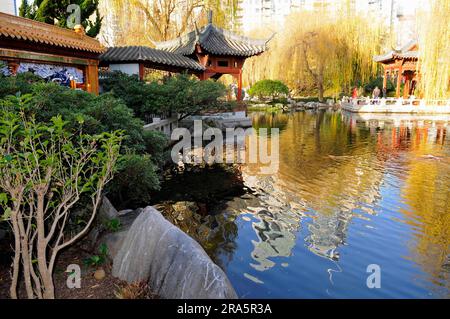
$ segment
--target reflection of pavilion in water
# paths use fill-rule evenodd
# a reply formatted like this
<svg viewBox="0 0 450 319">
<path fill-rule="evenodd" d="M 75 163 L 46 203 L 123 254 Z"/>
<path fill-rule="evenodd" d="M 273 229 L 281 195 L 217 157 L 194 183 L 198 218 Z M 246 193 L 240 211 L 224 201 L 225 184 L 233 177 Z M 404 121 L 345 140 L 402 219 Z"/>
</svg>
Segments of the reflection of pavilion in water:
<svg viewBox="0 0 450 319">
<path fill-rule="evenodd" d="M 345 244 L 348 224 L 355 215 L 355 210 L 359 209 L 358 215 L 366 214 L 375 214 L 373 207 L 375 202 L 380 198 L 379 189 L 382 182 L 383 173 L 376 157 L 366 155 L 330 156 L 326 153 L 327 147 L 323 147 L 325 154 L 310 153 L 306 162 L 310 163 L 323 162 L 311 170 L 316 171 L 313 181 L 310 175 L 304 175 L 295 171 L 295 167 L 289 161 L 297 159 L 286 159 L 286 165 L 282 165 L 278 174 L 268 176 L 258 175 L 258 165 L 247 165 L 243 167 L 243 178 L 247 187 L 255 192 L 257 196 L 251 196 L 237 207 L 237 211 L 250 211 L 259 221 L 251 224 L 259 240 L 253 242 L 254 246 L 252 257 L 257 263 L 252 265 L 255 269 L 263 271 L 272 267 L 276 264 L 271 258 L 278 257 L 288 257 L 296 244 L 296 234 L 300 227 L 301 220 L 308 211 L 314 211 L 312 221 L 308 226 L 309 236 L 305 239 L 308 249 L 319 256 L 336 260 L 339 256 L 336 248 Z M 289 135 L 292 130 L 288 130 L 280 137 L 281 153 L 288 152 L 292 147 L 291 142 L 296 140 L 296 136 Z M 295 179 L 290 180 L 291 170 L 296 174 Z M 304 136 L 313 136 L 303 131 Z M 312 137 L 312 143 L 317 143 L 316 139 Z M 311 116 L 310 120 L 315 122 L 315 117 Z"/>
<path fill-rule="evenodd" d="M 258 165 L 243 165 L 242 172 L 244 183 L 254 194 L 228 202 L 229 208 L 240 213 L 250 213 L 256 221 L 252 220 L 252 227 L 257 236 L 251 256 L 255 262 L 252 266 L 261 271 L 275 267 L 276 257 L 289 257 L 297 242 L 297 234 L 305 217 L 310 217 L 311 221 L 307 220 L 308 234 L 304 241 L 308 249 L 316 255 L 333 260 L 339 260 L 339 247 L 346 244 L 349 225 L 354 217 L 366 219 L 379 212 L 380 188 L 385 179 L 386 170 L 395 169 L 396 153 L 404 151 L 412 151 L 421 143 L 443 144 L 448 133 L 446 124 L 441 122 L 433 123 L 427 121 L 422 124 L 413 122 L 410 126 L 406 125 L 397 127 L 386 121 L 382 124 L 374 122 L 357 123 L 342 117 L 342 128 L 338 125 L 341 114 L 325 114 L 322 120 L 327 125 L 316 122 L 317 117 L 304 113 L 294 115 L 289 121 L 287 128 L 280 136 L 280 172 L 272 175 L 260 175 Z M 311 130 L 320 130 L 314 134 L 311 134 Z M 298 121 L 293 128 L 292 121 Z M 335 145 L 340 145 L 340 150 L 336 149 Z"/>
<path fill-rule="evenodd" d="M 404 143 L 412 137 L 413 130 L 416 141 L 427 139 L 431 142 L 435 142 L 436 144 L 443 145 L 450 129 L 450 115 L 423 115 L 423 116 L 408 114 L 392 114 L 388 115 L 376 114 L 358 114 L 343 112 L 343 120 L 349 125 L 352 130 L 356 130 L 358 125 L 363 125 L 368 128 L 372 134 L 377 134 L 377 130 L 386 128 L 391 128 L 391 140 L 388 146 L 393 149 L 401 149 L 405 147 Z M 378 146 L 381 147 L 381 141 L 379 140 Z"/>
<path fill-rule="evenodd" d="M 403 163 L 402 171 L 404 171 L 404 185 L 401 196 L 409 208 L 399 210 L 405 217 L 405 222 L 416 228 L 416 234 L 409 245 L 411 250 L 411 258 L 442 287 L 450 288 L 450 273 L 448 269 L 450 252 L 450 218 L 448 203 L 450 192 L 448 185 L 450 159 L 446 139 L 450 132 L 450 117 L 429 118 L 428 116 L 420 116 L 402 115 L 400 120 L 397 115 L 395 119 L 388 116 L 382 117 L 376 116 L 364 119 L 357 115 L 344 116 L 347 122 L 355 128 L 357 124 L 367 126 L 373 135 L 376 135 L 377 153 L 385 157 L 391 154 L 408 151 L 409 159 Z"/>
</svg>

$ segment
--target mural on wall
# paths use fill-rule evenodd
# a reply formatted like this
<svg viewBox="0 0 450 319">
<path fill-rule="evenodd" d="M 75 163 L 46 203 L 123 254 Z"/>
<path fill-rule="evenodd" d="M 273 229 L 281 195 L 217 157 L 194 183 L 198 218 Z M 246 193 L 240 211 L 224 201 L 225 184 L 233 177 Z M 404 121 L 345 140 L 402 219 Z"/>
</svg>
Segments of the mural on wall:
<svg viewBox="0 0 450 319">
<path fill-rule="evenodd" d="M 74 67 L 69 67 L 54 65 L 45 64 L 29 63 L 21 62 L 19 65 L 16 74 L 30 72 L 44 79 L 49 82 L 53 82 L 58 83 L 65 86 L 70 86 L 71 80 L 73 80 L 77 83 L 84 83 L 84 78 L 82 70 L 80 70 Z M 0 61 L 0 74 L 7 76 L 11 76 L 12 72 L 6 61 Z"/>
</svg>

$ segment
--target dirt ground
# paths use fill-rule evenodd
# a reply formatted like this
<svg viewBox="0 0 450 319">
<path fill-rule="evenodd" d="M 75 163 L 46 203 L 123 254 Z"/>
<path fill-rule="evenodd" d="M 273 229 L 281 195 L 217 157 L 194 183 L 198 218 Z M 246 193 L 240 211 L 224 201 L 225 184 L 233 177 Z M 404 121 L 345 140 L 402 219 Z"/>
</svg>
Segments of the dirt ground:
<svg viewBox="0 0 450 319">
<path fill-rule="evenodd" d="M 135 284 L 131 285 L 121 281 L 111 275 L 111 264 L 110 260 L 98 267 L 93 267 L 84 265 L 84 260 L 90 257 L 89 253 L 81 249 L 79 245 L 70 248 L 61 253 L 56 263 L 54 275 L 55 294 L 57 299 L 156 299 L 145 284 Z M 12 251 L 8 244 L 5 240 L 0 246 L 0 299 L 6 299 L 10 298 L 9 291 L 11 280 L 10 266 L 12 258 Z M 66 272 L 67 266 L 75 263 L 81 267 L 81 289 L 68 289 L 67 284 L 68 272 Z M 102 268 L 105 272 L 105 277 L 101 280 L 94 279 L 94 273 L 98 268 Z M 25 288 L 23 282 L 19 286 L 18 293 L 20 298 L 26 298 Z"/>
</svg>

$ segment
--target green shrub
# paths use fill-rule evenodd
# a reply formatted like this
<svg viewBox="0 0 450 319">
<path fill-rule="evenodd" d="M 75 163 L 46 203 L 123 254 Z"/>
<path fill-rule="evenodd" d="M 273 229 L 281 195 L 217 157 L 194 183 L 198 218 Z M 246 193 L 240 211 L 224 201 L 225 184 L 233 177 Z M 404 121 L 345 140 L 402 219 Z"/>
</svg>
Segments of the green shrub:
<svg viewBox="0 0 450 319">
<path fill-rule="evenodd" d="M 151 192 L 159 189 L 159 178 L 156 172 L 157 169 L 150 156 L 146 155 L 128 154 L 120 157 L 117 164 L 117 171 L 109 189 L 109 194 L 108 196 L 116 207 L 123 208 L 135 208 L 140 207 L 143 205 L 148 205 L 151 198 Z"/>
<path fill-rule="evenodd" d="M 119 231 L 122 225 L 120 219 L 114 218 L 109 220 L 105 223 L 105 225 L 106 229 L 111 232 L 115 232 Z"/>
<path fill-rule="evenodd" d="M 132 150 L 141 153 L 145 151 L 145 146 L 143 138 L 143 122 L 134 116 L 133 111 L 126 106 L 123 102 L 117 99 L 111 94 L 105 94 L 98 96 L 82 91 L 72 90 L 53 83 L 39 83 L 31 85 L 32 99 L 31 106 L 28 111 L 34 115 L 38 121 L 45 121 L 50 118 L 57 115 L 62 115 L 65 120 L 69 122 L 69 127 L 75 130 L 79 127 L 78 123 L 82 122 L 84 132 L 91 134 L 96 134 L 102 132 L 109 132 L 117 130 L 123 130 L 125 135 L 122 147 L 126 150 Z"/>
<path fill-rule="evenodd" d="M 161 167 L 170 159 L 169 140 L 162 132 L 156 131 L 144 131 L 143 136 L 145 148 L 146 153 L 150 155 L 152 159 L 155 164 Z"/>
<path fill-rule="evenodd" d="M 273 98 L 278 97 L 281 95 L 289 95 L 289 89 L 282 81 L 276 80 L 271 80 L 267 79 L 263 80 L 257 82 L 252 86 L 248 92 L 250 96 L 256 96 L 260 98 L 267 97 Z"/>
<path fill-rule="evenodd" d="M 144 132 L 143 127 L 143 122 L 134 116 L 133 111 L 124 104 L 122 100 L 115 98 L 113 94 L 104 94 L 97 96 L 81 91 L 72 90 L 53 83 L 30 83 L 24 86 L 26 92 L 32 92 L 28 95 L 23 95 L 18 98 L 23 100 L 26 107 L 22 107 L 20 111 L 24 111 L 27 116 L 32 116 L 39 122 L 46 122 L 51 118 L 60 114 L 67 123 L 65 128 L 75 133 L 81 131 L 86 134 L 98 134 L 104 132 L 113 132 L 117 130 L 123 131 L 124 135 L 121 150 L 122 155 L 131 153 L 138 157 L 147 153 L 152 156 L 142 156 L 146 163 L 151 162 L 144 169 L 143 174 L 138 170 L 133 170 L 130 166 L 122 165 L 122 173 L 127 175 L 127 179 L 133 181 L 135 189 L 129 193 L 133 195 L 129 201 L 127 195 L 128 190 L 121 188 L 129 185 L 119 178 L 114 180 L 111 185 L 115 190 L 115 194 L 126 194 L 122 197 L 127 200 L 125 204 L 138 205 L 132 201 L 137 200 L 139 204 L 148 204 L 149 196 L 148 189 L 156 189 L 159 185 L 157 174 L 158 166 L 162 166 L 165 161 L 169 156 L 165 150 L 169 142 L 165 136 L 157 132 Z M 16 101 L 18 97 L 10 96 L 0 100 L 0 107 L 12 111 L 19 111 Z M 139 175 L 133 177 L 134 172 Z M 144 193 L 139 193 L 140 189 Z"/>
<path fill-rule="evenodd" d="M 199 81 L 196 77 L 182 74 L 167 78 L 163 81 L 156 81 L 148 83 L 139 80 L 137 76 L 130 76 L 120 72 L 114 72 L 101 81 L 104 92 L 110 92 L 117 98 L 122 99 L 127 106 L 134 110 L 135 114 L 144 121 L 149 114 L 173 113 L 178 113 L 182 118 L 191 115 L 196 114 L 204 110 L 222 107 L 226 104 L 219 100 L 226 95 L 226 88 L 222 83 L 211 80 L 203 81 Z"/>
<path fill-rule="evenodd" d="M 159 88 L 157 82 L 153 82 L 149 84 L 139 80 L 138 76 L 131 76 L 117 71 L 110 74 L 100 81 L 102 87 L 104 92 L 109 92 L 117 98 L 121 99 L 127 106 L 133 110 L 138 117 L 144 120 L 146 115 L 156 113 L 165 108 L 168 102 L 166 98 L 166 94 L 162 92 L 163 88 Z"/>
<path fill-rule="evenodd" d="M 87 266 L 93 267 L 97 267 L 103 265 L 107 261 L 108 255 L 108 249 L 107 245 L 103 243 L 99 246 L 98 255 L 93 255 L 83 260 L 83 263 Z"/>
<path fill-rule="evenodd" d="M 9 95 L 16 95 L 17 93 L 24 94 L 31 93 L 31 84 L 35 83 L 44 82 L 44 80 L 38 76 L 28 72 L 26 73 L 21 73 L 16 76 L 12 77 L 13 76 L 7 77 L 0 74 L 0 99 L 2 99 Z"/>
</svg>

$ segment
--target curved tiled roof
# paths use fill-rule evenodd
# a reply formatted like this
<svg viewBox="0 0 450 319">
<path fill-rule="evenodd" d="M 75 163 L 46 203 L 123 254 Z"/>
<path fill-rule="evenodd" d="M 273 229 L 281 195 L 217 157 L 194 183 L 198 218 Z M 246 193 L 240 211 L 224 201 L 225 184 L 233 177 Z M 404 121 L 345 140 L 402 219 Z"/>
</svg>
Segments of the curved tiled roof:
<svg viewBox="0 0 450 319">
<path fill-rule="evenodd" d="M 14 39 L 37 44 L 44 44 L 52 46 L 95 53 L 102 53 L 105 49 L 97 40 L 86 35 L 77 33 L 71 30 L 48 24 L 32 20 L 3 13 L 0 13 L 0 38 Z"/>
<path fill-rule="evenodd" d="M 202 48 L 210 53 L 218 55 L 229 55 L 247 57 L 257 55 L 263 52 L 267 49 L 267 44 L 270 39 L 266 40 L 262 40 L 254 39 L 238 35 L 226 30 L 217 27 L 210 23 L 200 30 L 193 31 L 173 40 L 162 42 L 155 42 L 157 49 L 185 55 L 190 55 L 194 53 L 196 44 L 199 44 Z"/>
<path fill-rule="evenodd" d="M 203 66 L 194 60 L 184 56 L 184 55 L 164 51 L 142 46 L 127 46 L 125 47 L 110 47 L 105 53 L 100 56 L 101 64 L 107 64 L 113 62 L 148 62 L 193 70 L 196 71 L 202 71 L 206 69 Z"/>
<path fill-rule="evenodd" d="M 413 50 L 413 48 L 417 47 L 417 41 L 413 40 L 403 47 L 397 50 L 393 50 L 383 55 L 375 56 L 374 59 L 375 62 L 386 62 L 397 58 L 398 59 L 418 59 L 418 52 L 417 50 Z"/>
</svg>

